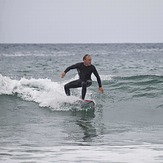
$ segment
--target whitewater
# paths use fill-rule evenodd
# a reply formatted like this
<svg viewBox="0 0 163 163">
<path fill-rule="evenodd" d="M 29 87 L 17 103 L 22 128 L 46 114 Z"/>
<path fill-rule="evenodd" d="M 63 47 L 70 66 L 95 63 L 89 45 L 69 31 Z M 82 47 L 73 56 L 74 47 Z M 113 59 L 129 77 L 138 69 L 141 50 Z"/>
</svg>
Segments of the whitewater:
<svg viewBox="0 0 163 163">
<path fill-rule="evenodd" d="M 74 103 L 75 101 L 80 99 L 75 97 L 71 98 L 64 95 L 63 88 L 64 84 L 60 84 L 56 82 L 53 82 L 49 79 L 27 79 L 23 78 L 20 80 L 13 80 L 7 77 L 2 77 L 4 76 L 0 75 L 0 84 L 1 89 L 0 94 L 3 95 L 11 95 L 19 97 L 23 99 L 23 100 L 36 102 L 41 107 L 47 107 L 52 108 L 56 110 L 58 109 L 59 111 L 59 105 L 65 102 Z"/>
</svg>

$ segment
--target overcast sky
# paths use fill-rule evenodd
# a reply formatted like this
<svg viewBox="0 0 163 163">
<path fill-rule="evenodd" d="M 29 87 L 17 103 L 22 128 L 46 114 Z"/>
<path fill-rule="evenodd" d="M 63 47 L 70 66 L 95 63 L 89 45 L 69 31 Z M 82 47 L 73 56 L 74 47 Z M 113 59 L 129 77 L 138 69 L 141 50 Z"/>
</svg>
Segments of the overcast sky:
<svg viewBox="0 0 163 163">
<path fill-rule="evenodd" d="M 0 0 L 0 43 L 122 43 L 163 42 L 163 0 Z"/>
</svg>

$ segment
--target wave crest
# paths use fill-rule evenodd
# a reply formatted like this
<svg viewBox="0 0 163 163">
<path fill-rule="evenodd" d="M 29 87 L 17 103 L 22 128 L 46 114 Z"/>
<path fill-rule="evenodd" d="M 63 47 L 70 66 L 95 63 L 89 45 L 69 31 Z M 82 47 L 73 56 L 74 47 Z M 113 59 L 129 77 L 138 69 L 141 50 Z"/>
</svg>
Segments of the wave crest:
<svg viewBox="0 0 163 163">
<path fill-rule="evenodd" d="M 163 76 L 159 75 L 133 75 L 135 76 L 119 77 L 121 76 L 115 77 L 114 77 L 110 84 L 110 89 L 117 92 L 122 92 L 125 94 L 125 98 L 128 94 L 128 96 L 132 96 L 132 98 L 136 98 L 145 97 L 150 98 L 161 97 L 163 94 L 162 88 L 163 84 Z"/>
<path fill-rule="evenodd" d="M 0 73 L 0 87 L 1 87 L 0 91 L 0 95 L 16 95 L 24 100 L 31 101 L 38 103 L 40 107 L 49 107 L 56 110 L 61 110 L 60 105 L 61 105 L 65 102 L 72 103 L 79 99 L 79 98 L 73 96 L 69 97 L 66 96 L 63 90 L 63 83 L 55 82 L 54 82 L 49 79 L 35 79 L 33 78 L 29 79 L 23 78 L 19 80 L 14 80 L 8 77 L 2 76 Z"/>
</svg>

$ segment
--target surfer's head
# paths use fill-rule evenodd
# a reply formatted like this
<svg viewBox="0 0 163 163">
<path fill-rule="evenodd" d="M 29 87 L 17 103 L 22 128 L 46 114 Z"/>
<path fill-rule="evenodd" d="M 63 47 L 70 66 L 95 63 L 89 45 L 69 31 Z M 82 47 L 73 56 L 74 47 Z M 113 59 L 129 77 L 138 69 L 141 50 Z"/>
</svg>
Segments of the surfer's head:
<svg viewBox="0 0 163 163">
<path fill-rule="evenodd" d="M 88 54 L 87 54 L 83 57 L 84 65 L 86 66 L 90 66 L 91 64 L 92 59 L 90 55 Z"/>
</svg>

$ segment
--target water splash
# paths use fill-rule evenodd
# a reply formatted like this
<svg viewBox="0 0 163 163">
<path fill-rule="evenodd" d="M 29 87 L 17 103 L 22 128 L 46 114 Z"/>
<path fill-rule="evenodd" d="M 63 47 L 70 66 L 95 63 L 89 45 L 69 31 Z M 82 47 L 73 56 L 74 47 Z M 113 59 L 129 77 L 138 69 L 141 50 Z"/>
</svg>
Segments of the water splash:
<svg viewBox="0 0 163 163">
<path fill-rule="evenodd" d="M 16 95 L 24 100 L 31 101 L 38 103 L 40 107 L 49 107 L 53 109 L 60 109 L 60 107 L 59 106 L 66 102 L 71 103 L 76 102 L 74 101 L 78 100 L 80 99 L 74 96 L 67 97 L 64 92 L 63 87 L 64 83 L 54 82 L 50 79 L 36 79 L 32 78 L 30 79 L 22 78 L 19 80 L 14 80 L 8 77 L 5 77 L 0 74 L 0 87 L 1 87 L 0 91 L 0 95 Z"/>
</svg>

